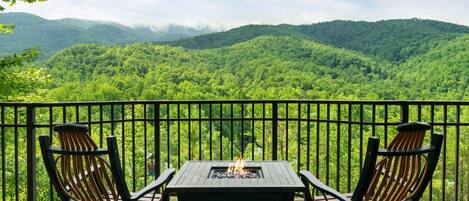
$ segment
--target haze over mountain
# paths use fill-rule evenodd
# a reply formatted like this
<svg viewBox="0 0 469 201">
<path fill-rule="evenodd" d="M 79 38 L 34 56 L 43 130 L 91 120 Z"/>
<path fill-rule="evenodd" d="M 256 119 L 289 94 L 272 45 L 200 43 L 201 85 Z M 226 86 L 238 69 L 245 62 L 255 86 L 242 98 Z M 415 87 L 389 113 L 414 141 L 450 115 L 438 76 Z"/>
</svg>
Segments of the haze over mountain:
<svg viewBox="0 0 469 201">
<path fill-rule="evenodd" d="M 69 18 L 56 20 L 48 20 L 32 14 L 24 13 L 0 13 L 0 23 L 9 24 L 15 24 L 16 28 L 13 34 L 0 34 L 0 56 L 18 52 L 28 48 L 35 47 L 40 48 L 45 55 L 49 55 L 54 52 L 73 45 L 83 43 L 114 44 L 121 44 L 137 42 L 150 42 L 174 40 L 213 32 L 208 28 L 202 28 L 198 29 L 174 25 L 170 25 L 164 29 L 156 30 L 149 27 L 129 27 L 111 22 L 96 21 L 76 19 Z"/>
</svg>

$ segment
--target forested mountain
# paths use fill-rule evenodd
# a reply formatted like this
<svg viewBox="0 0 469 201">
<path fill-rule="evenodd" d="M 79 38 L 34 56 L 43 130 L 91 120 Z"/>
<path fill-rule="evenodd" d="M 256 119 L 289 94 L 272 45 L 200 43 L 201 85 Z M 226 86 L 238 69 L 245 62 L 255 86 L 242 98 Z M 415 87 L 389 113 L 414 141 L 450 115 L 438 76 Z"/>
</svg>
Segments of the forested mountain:
<svg viewBox="0 0 469 201">
<path fill-rule="evenodd" d="M 336 21 L 297 26 L 289 25 L 250 25 L 237 28 L 224 32 L 208 34 L 170 42 L 167 44 L 193 49 L 203 49 L 220 47 L 224 47 L 248 40 L 263 35 L 286 36 L 296 36 L 341 48 L 345 48 L 359 51 L 365 54 L 380 57 L 395 62 L 402 62 L 412 56 L 424 53 L 441 42 L 450 40 L 461 34 L 469 33 L 469 27 L 443 22 L 430 20 L 412 19 L 406 19 L 404 20 L 387 20 L 375 22 Z"/>
<path fill-rule="evenodd" d="M 435 97 L 435 94 L 445 94 L 453 100 L 469 100 L 469 34 L 458 37 L 448 42 L 440 44 L 424 54 L 413 58 L 400 67 L 398 74 L 398 81 L 402 89 L 402 94 L 413 94 L 409 99 L 431 99 L 428 97 Z"/>
<path fill-rule="evenodd" d="M 116 23 L 75 19 L 48 20 L 31 14 L 23 13 L 0 13 L 0 23 L 7 24 L 15 24 L 16 30 L 11 34 L 0 34 L 0 56 L 18 52 L 28 48 L 35 47 L 40 48 L 45 56 L 54 52 L 71 46 L 75 44 L 86 43 L 111 44 L 119 44 L 137 42 L 148 42 L 174 40 L 212 32 L 207 28 L 201 29 L 197 29 L 172 25 L 163 30 L 157 31 L 151 29 L 147 27 L 127 27 Z"/>
<path fill-rule="evenodd" d="M 356 52 L 336 48 L 293 37 L 283 37 L 263 36 L 228 47 L 215 49 L 194 51 L 159 45 L 139 44 L 122 47 L 109 47 L 94 45 L 80 45 L 65 50 L 52 57 L 46 64 L 54 80 L 49 95 L 50 100 L 66 101 L 79 100 L 157 99 L 223 99 L 310 98 L 349 98 L 368 97 L 373 98 L 388 97 L 389 92 L 374 85 L 385 86 L 380 84 L 389 77 L 388 73 L 396 67 L 386 62 L 379 61 Z"/>
</svg>

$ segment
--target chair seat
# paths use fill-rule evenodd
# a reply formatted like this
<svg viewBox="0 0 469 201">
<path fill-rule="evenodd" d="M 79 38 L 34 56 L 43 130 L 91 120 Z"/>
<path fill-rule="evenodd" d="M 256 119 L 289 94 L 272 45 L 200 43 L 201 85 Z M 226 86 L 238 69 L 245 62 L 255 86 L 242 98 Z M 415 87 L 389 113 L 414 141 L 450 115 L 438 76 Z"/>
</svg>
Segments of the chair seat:
<svg viewBox="0 0 469 201">
<path fill-rule="evenodd" d="M 146 194 L 141 198 L 140 197 L 139 201 L 152 201 L 153 193 L 153 192 Z M 160 201 L 161 199 L 161 194 L 157 194 L 159 193 L 155 194 L 155 199 L 154 197 L 153 201 Z M 111 196 L 113 195 L 109 194 L 111 198 Z M 120 198 L 119 201 L 121 200 Z"/>
<path fill-rule="evenodd" d="M 333 197 L 328 195 L 326 197 L 327 199 L 324 198 L 324 196 L 320 195 L 321 196 L 315 196 L 314 199 L 316 201 L 334 201 L 338 200 Z M 354 193 L 348 193 L 343 195 L 347 196 L 345 197 L 351 198 L 353 194 Z"/>
<path fill-rule="evenodd" d="M 145 194 L 141 199 L 140 197 L 139 201 L 152 201 L 152 199 L 154 194 L 153 192 L 151 193 Z M 155 199 L 154 197 L 153 201 L 160 201 L 161 199 L 161 194 L 157 194 L 159 193 L 155 194 Z"/>
</svg>

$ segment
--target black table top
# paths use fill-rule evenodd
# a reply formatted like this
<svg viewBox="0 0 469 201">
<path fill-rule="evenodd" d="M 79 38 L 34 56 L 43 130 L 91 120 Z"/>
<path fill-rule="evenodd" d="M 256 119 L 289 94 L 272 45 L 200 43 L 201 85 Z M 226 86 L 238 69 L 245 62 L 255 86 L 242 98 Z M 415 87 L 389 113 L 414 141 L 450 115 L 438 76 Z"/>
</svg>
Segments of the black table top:
<svg viewBox="0 0 469 201">
<path fill-rule="evenodd" d="M 305 186 L 293 171 L 290 165 L 287 161 L 247 161 L 244 167 L 261 167 L 264 178 L 243 178 L 235 179 L 231 178 L 221 179 L 214 179 L 208 178 L 211 167 L 228 166 L 232 161 L 187 161 L 181 168 L 167 186 L 165 191 L 174 192 L 251 192 L 255 191 L 260 192 L 299 192 L 304 190 Z"/>
</svg>

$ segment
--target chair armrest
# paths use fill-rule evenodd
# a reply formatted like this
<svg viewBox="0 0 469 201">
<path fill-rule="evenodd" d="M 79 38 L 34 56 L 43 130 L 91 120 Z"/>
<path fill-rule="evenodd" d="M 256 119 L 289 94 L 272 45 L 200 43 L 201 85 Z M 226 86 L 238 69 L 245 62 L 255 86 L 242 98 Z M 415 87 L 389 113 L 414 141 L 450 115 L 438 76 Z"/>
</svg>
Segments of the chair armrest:
<svg viewBox="0 0 469 201">
<path fill-rule="evenodd" d="M 175 169 L 168 169 L 165 171 L 155 180 L 139 191 L 133 194 L 131 198 L 131 200 L 137 200 L 150 192 L 156 190 L 169 182 L 172 178 L 175 172 Z"/>
<path fill-rule="evenodd" d="M 304 170 L 303 170 L 299 173 L 302 180 L 302 181 L 306 181 L 310 183 L 313 187 L 317 189 L 323 193 L 330 195 L 337 199 L 341 201 L 348 201 L 351 200 L 344 195 L 335 190 L 328 186 L 324 184 L 316 178 L 313 174 L 308 171 Z"/>
</svg>

